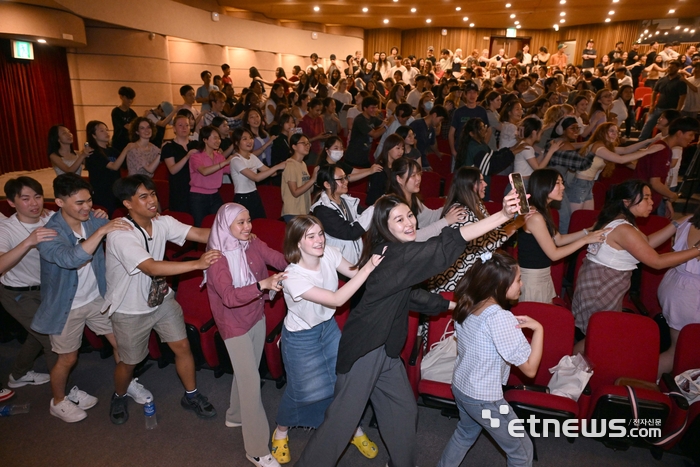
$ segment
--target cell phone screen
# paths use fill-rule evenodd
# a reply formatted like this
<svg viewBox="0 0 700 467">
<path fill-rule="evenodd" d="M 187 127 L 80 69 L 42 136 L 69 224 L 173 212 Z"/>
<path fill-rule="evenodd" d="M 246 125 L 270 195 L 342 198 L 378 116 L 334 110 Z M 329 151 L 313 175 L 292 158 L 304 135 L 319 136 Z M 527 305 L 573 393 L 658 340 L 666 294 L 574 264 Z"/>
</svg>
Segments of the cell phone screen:
<svg viewBox="0 0 700 467">
<path fill-rule="evenodd" d="M 512 185 L 516 191 L 518 195 L 520 202 L 520 214 L 527 214 L 529 211 L 529 204 L 527 199 L 526 192 L 521 174 L 519 173 L 511 173 L 509 177 Z"/>
</svg>

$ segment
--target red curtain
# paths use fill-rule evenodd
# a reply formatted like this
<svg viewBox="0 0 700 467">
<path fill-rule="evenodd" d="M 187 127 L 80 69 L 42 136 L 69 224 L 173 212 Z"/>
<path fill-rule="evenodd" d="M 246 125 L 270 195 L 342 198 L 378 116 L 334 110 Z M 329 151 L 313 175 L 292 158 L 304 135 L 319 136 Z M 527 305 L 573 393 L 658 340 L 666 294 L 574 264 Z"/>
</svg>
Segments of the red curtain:
<svg viewBox="0 0 700 467">
<path fill-rule="evenodd" d="M 0 127 L 0 173 L 23 170 L 34 170 L 51 166 L 47 156 L 48 133 L 50 127 L 56 124 L 63 124 L 75 134 L 76 127 L 70 79 L 65 49 L 41 44 L 34 44 L 35 59 L 31 61 L 13 59 L 11 53 L 11 44 L 9 40 L 0 39 L 0 113 L 2 120 Z"/>
</svg>

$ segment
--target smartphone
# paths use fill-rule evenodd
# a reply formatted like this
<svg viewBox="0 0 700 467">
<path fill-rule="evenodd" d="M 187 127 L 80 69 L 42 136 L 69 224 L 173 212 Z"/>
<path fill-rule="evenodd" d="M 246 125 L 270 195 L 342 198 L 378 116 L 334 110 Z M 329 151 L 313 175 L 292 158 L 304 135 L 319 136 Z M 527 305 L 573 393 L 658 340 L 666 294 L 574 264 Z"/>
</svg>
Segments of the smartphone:
<svg viewBox="0 0 700 467">
<path fill-rule="evenodd" d="M 520 173 L 511 173 L 509 176 L 510 182 L 514 189 L 515 189 L 520 201 L 520 214 L 524 215 L 529 213 L 529 205 L 522 177 Z"/>
</svg>

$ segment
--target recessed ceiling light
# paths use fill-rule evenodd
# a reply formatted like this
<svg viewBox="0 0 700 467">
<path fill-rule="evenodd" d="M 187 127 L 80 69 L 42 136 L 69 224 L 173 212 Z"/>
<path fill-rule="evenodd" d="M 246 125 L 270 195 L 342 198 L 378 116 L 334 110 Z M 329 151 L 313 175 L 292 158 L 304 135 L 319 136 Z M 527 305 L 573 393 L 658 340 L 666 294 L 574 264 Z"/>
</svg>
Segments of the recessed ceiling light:
<svg viewBox="0 0 700 467">
<path fill-rule="evenodd" d="M 606 24 L 607 22 L 611 22 L 611 19 L 610 18 L 606 18 L 605 20 Z"/>
<path fill-rule="evenodd" d="M 682 27 L 681 26 L 677 26 L 673 29 L 678 30 Z"/>
<path fill-rule="evenodd" d="M 427 20 L 426 18 L 426 23 L 431 23 L 432 21 L 429 17 Z"/>
<path fill-rule="evenodd" d="M 318 6 L 314 6 L 313 10 L 317 12 L 320 11 L 320 7 Z"/>
<path fill-rule="evenodd" d="M 565 12 L 561 12 L 560 15 L 562 17 L 566 16 L 566 13 Z"/>
<path fill-rule="evenodd" d="M 461 11 L 461 7 L 456 7 L 455 10 L 457 11 Z"/>
<path fill-rule="evenodd" d="M 511 6 L 511 4 L 510 3 L 506 3 L 505 7 L 508 8 L 512 7 Z"/>
<path fill-rule="evenodd" d="M 400 0 L 393 0 L 394 2 L 398 2 Z"/>
<path fill-rule="evenodd" d="M 664 35 L 668 35 L 668 32 L 665 32 Z"/>
<path fill-rule="evenodd" d="M 559 23 L 560 22 L 561 23 L 565 23 L 565 19 L 560 19 Z"/>
<path fill-rule="evenodd" d="M 689 28 L 684 28 L 683 32 L 688 32 L 689 30 Z"/>
<path fill-rule="evenodd" d="M 47 41 L 44 39 L 38 39 L 38 41 L 36 42 L 40 43 L 45 44 Z"/>
<path fill-rule="evenodd" d="M 465 16 L 465 17 L 462 18 L 464 22 L 468 21 L 469 18 Z"/>
<path fill-rule="evenodd" d="M 608 12 L 608 15 L 613 15 L 616 13 L 614 12 L 616 11 L 612 10 Z"/>
<path fill-rule="evenodd" d="M 694 34 L 696 32 L 694 31 L 696 30 L 692 29 L 691 28 L 690 33 Z"/>
<path fill-rule="evenodd" d="M 656 30 L 655 35 L 657 35 L 661 32 L 659 31 L 657 31 Z"/>
<path fill-rule="evenodd" d="M 510 17 L 512 19 L 516 17 L 516 15 L 515 14 L 511 14 Z"/>
<path fill-rule="evenodd" d="M 365 8 L 362 8 L 362 12 L 366 13 L 368 12 L 368 8 L 367 7 L 363 7 Z"/>
<path fill-rule="evenodd" d="M 473 27 L 476 25 L 474 23 L 469 23 L 471 24 L 468 26 Z"/>
<path fill-rule="evenodd" d="M 613 3 L 617 3 L 620 1 L 618 0 L 613 0 Z"/>
<path fill-rule="evenodd" d="M 675 9 L 670 9 L 669 12 L 669 14 L 671 14 L 675 13 Z"/>
<path fill-rule="evenodd" d="M 520 29 L 522 27 L 520 25 L 516 25 L 516 29 Z"/>
<path fill-rule="evenodd" d="M 563 5 L 564 4 L 566 4 L 566 0 L 560 0 L 560 1 L 559 3 Z"/>
<path fill-rule="evenodd" d="M 644 32 L 644 34 L 647 34 L 649 32 L 648 29 L 645 29 Z M 678 30 L 680 27 L 677 27 Z"/>
<path fill-rule="evenodd" d="M 520 24 L 519 21 L 515 21 L 514 23 L 515 25 L 519 25 Z"/>
<path fill-rule="evenodd" d="M 411 8 L 411 12 L 414 13 L 418 10 L 415 8 Z"/>
<path fill-rule="evenodd" d="M 384 24 L 388 24 L 389 23 L 389 19 L 384 19 L 383 22 Z"/>
</svg>

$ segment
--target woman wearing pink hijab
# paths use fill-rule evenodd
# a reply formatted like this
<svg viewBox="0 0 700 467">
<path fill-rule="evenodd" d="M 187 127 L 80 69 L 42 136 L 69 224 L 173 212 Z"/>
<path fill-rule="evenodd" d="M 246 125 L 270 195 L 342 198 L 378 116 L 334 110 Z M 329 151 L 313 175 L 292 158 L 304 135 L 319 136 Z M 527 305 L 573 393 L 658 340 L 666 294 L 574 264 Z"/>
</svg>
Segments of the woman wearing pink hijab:
<svg viewBox="0 0 700 467">
<path fill-rule="evenodd" d="M 268 443 L 270 436 L 269 425 L 261 399 L 260 390 L 259 367 L 265 339 L 264 300 L 269 298 L 268 291 L 281 291 L 284 272 L 268 276 L 267 265 L 282 272 L 288 265 L 281 253 L 270 248 L 261 240 L 251 235 L 252 224 L 248 210 L 240 204 L 226 203 L 218 210 L 207 245 L 207 250 L 213 249 L 221 251 L 226 260 L 214 263 L 208 270 L 205 277 L 211 309 L 219 331 L 226 345 L 234 371 L 230 400 L 225 423 L 227 427 L 242 427 L 246 458 L 255 465 L 279 467 L 279 464 L 271 454 Z"/>
</svg>

